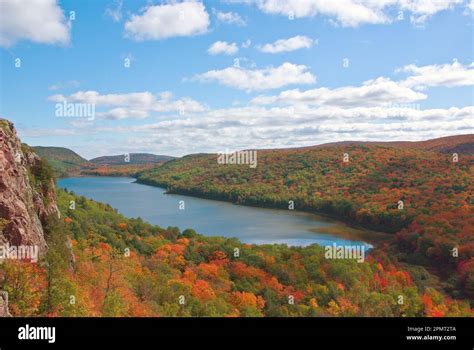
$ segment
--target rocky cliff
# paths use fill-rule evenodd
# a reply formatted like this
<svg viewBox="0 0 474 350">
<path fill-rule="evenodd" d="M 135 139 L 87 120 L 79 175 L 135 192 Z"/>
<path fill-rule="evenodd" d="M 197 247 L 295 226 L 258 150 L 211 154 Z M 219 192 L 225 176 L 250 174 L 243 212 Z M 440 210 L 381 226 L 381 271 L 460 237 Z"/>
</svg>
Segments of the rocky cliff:
<svg viewBox="0 0 474 350">
<path fill-rule="evenodd" d="M 44 254 L 47 248 L 44 235 L 43 226 L 50 215 L 60 215 L 55 199 L 54 181 L 51 176 L 49 166 L 27 146 L 22 144 L 17 136 L 16 131 L 12 123 L 4 119 L 0 119 L 0 245 L 21 246 L 19 245 L 37 246 L 40 254 Z"/>
</svg>

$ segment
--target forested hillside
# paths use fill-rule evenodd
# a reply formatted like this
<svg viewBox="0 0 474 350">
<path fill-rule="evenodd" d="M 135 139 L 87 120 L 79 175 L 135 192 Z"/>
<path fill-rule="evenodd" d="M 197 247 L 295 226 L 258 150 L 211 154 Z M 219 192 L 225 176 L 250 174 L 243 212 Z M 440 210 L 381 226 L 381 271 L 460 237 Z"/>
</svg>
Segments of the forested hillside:
<svg viewBox="0 0 474 350">
<path fill-rule="evenodd" d="M 362 263 L 351 260 L 326 259 L 323 248 L 316 245 L 300 248 L 283 245 L 246 245 L 235 239 L 199 236 L 192 229 L 181 232 L 175 228 L 163 229 L 146 223 L 139 219 L 127 219 L 110 207 L 60 190 L 58 194 L 58 202 L 62 215 L 62 220 L 52 220 L 45 229 L 49 248 L 45 257 L 37 264 L 15 261 L 5 261 L 0 267 L 1 281 L 10 298 L 10 313 L 15 316 L 286 316 L 473 316 L 468 304 L 450 299 L 431 288 L 423 288 L 423 275 L 411 276 L 408 272 L 397 269 L 394 265 L 371 258 Z"/>
<path fill-rule="evenodd" d="M 386 142 L 378 141 L 371 142 L 357 141 L 347 141 L 324 144 L 305 148 L 323 148 L 343 146 L 345 147 L 350 146 L 376 146 L 393 147 L 411 149 L 434 151 L 437 152 L 451 154 L 456 152 L 466 155 L 474 155 L 474 134 L 467 134 L 465 135 L 456 135 L 421 141 L 390 141 Z"/>
<path fill-rule="evenodd" d="M 73 151 L 67 148 L 59 147 L 50 147 L 36 146 L 32 149 L 42 158 L 47 160 L 55 173 L 55 175 L 59 177 L 63 177 L 68 175 L 72 173 L 77 173 L 79 170 L 81 165 L 86 164 L 88 161 Z"/>
<path fill-rule="evenodd" d="M 245 165 L 218 165 L 217 155 L 200 155 L 188 156 L 169 162 L 158 168 L 142 173 L 138 178 L 139 182 L 166 187 L 171 192 L 182 193 L 251 205 L 287 208 L 292 200 L 296 210 L 324 213 L 355 224 L 397 234 L 397 244 L 395 252 L 402 260 L 434 268 L 448 284 L 453 295 L 474 299 L 474 157 L 460 153 L 456 155 L 406 148 L 366 145 L 351 145 L 317 148 L 258 151 L 258 165 L 255 169 Z"/>
</svg>

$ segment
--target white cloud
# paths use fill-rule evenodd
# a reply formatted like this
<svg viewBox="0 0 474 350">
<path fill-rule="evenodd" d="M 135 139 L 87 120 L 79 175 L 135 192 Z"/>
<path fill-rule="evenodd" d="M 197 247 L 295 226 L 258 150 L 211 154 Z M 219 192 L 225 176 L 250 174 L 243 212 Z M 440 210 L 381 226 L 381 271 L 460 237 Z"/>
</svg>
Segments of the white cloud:
<svg viewBox="0 0 474 350">
<path fill-rule="evenodd" d="M 419 140 L 456 134 L 474 133 L 473 107 L 419 110 L 415 108 L 394 108 L 372 107 L 347 108 L 331 107 L 309 108 L 265 108 L 250 107 L 217 109 L 201 114 L 141 125 L 101 128 L 97 130 L 102 134 L 110 133 L 115 135 L 121 133 L 126 135 L 126 145 L 132 149 L 164 152 L 176 155 L 181 155 L 198 152 L 214 152 L 229 149 L 298 147 L 309 146 L 326 142 L 349 140 L 368 140 L 377 141 L 400 140 Z M 192 144 L 182 140 L 193 140 Z"/>
<path fill-rule="evenodd" d="M 449 64 L 420 66 L 422 67 L 411 64 L 397 70 L 397 72 L 403 72 L 408 73 L 411 75 L 401 83 L 408 87 L 412 87 L 418 89 L 423 89 L 429 87 L 444 86 L 448 87 L 465 86 L 469 86 L 474 85 L 474 62 L 469 65 L 464 65 L 456 61 L 452 62 L 454 63 Z"/>
<path fill-rule="evenodd" d="M 278 104 L 303 104 L 323 106 L 353 107 L 366 106 L 381 106 L 389 104 L 407 104 L 426 99 L 426 95 L 415 91 L 398 83 L 386 78 L 381 77 L 376 79 L 364 82 L 362 86 L 349 86 L 331 89 L 325 87 L 303 91 L 297 89 L 284 91 L 275 96 L 259 96 L 253 99 L 252 103 L 257 105 Z"/>
<path fill-rule="evenodd" d="M 142 119 L 148 117 L 151 112 L 162 113 L 166 112 L 193 113 L 204 112 L 207 108 L 195 100 L 187 98 L 173 99 L 172 92 L 165 92 L 155 95 L 147 91 L 121 94 L 105 94 L 103 95 L 96 91 L 79 91 L 68 96 L 57 94 L 49 96 L 48 100 L 52 102 L 59 103 L 66 101 L 69 103 L 75 103 L 94 104 L 96 108 L 106 107 L 111 109 L 97 112 L 97 116 L 107 119 Z"/>
<path fill-rule="evenodd" d="M 199 152 L 213 152 L 229 149 L 299 147 L 308 146 L 328 142 L 348 140 L 383 141 L 396 140 L 420 140 L 450 135 L 474 133 L 474 106 L 427 109 L 421 109 L 419 105 L 398 106 L 394 105 L 366 106 L 330 105 L 316 106 L 303 100 L 293 106 L 252 106 L 199 110 L 181 115 L 163 115 L 167 119 L 144 124 L 121 126 L 80 125 L 76 128 L 47 130 L 30 129 L 26 131 L 21 130 L 21 136 L 35 137 L 64 136 L 71 140 L 75 137 L 83 138 L 84 135 L 94 135 L 94 144 L 97 145 L 98 137 L 102 138 L 104 145 L 115 151 L 119 149 L 124 152 L 143 151 L 181 155 Z M 76 99 L 82 101 L 96 101 L 107 104 L 114 108 L 97 115 L 103 118 L 123 119 L 132 117 L 138 119 L 147 117 L 140 105 L 147 104 L 150 112 L 156 104 L 148 93 L 139 93 L 112 95 L 100 95 L 91 91 L 75 95 Z M 174 102 L 172 95 L 168 91 L 154 97 L 164 105 Z M 127 103 L 128 107 L 118 105 Z M 184 140 L 193 140 L 192 144 Z M 99 154 L 90 154 L 91 157 Z"/>
<path fill-rule="evenodd" d="M 297 89 L 283 91 L 277 95 L 269 96 L 261 95 L 252 99 L 251 103 L 255 105 L 269 105 L 273 104 L 284 105 L 295 105 L 300 104 L 318 106 L 355 107 L 386 106 L 392 104 L 410 104 L 427 99 L 427 95 L 418 91 L 431 87 L 441 86 L 450 87 L 469 86 L 474 85 L 474 63 L 465 66 L 456 61 L 451 64 L 420 66 L 408 65 L 395 71 L 409 73 L 408 77 L 404 80 L 396 81 L 383 77 L 366 81 L 360 86 L 347 86 L 331 89 L 324 87 L 301 91 Z"/>
<path fill-rule="evenodd" d="M 225 12 L 215 11 L 215 14 L 218 21 L 223 23 L 230 24 L 234 24 L 240 26 L 244 26 L 246 25 L 246 21 L 238 14 L 233 12 Z"/>
<path fill-rule="evenodd" d="M 138 41 L 147 40 L 159 40 L 172 37 L 200 35 L 206 33 L 210 22 L 208 14 L 203 3 L 192 1 L 187 1 L 180 3 L 173 3 L 161 5 L 150 6 L 144 9 L 140 15 L 133 15 L 125 24 L 126 35 Z"/>
<path fill-rule="evenodd" d="M 9 47 L 22 40 L 26 40 L 43 44 L 68 44 L 70 40 L 70 27 L 60 6 L 58 5 L 56 0 L 2 0 L 0 3 L 0 46 Z"/>
<path fill-rule="evenodd" d="M 106 119 L 118 120 L 129 119 L 143 119 L 148 117 L 149 115 L 148 111 L 144 110 L 138 110 L 126 108 L 119 107 L 103 112 L 96 113 L 98 117 Z"/>
<path fill-rule="evenodd" d="M 229 55 L 233 55 L 237 53 L 239 49 L 236 43 L 228 43 L 224 41 L 217 41 L 210 46 L 207 51 L 209 54 L 214 55 L 222 54 Z"/>
<path fill-rule="evenodd" d="M 467 4 L 467 8 L 471 10 L 472 11 L 474 11 L 474 0 L 469 0 L 471 1 Z"/>
<path fill-rule="evenodd" d="M 427 19 L 441 11 L 452 9 L 456 5 L 462 4 L 463 0 L 398 0 L 398 6 L 400 10 L 408 10 L 412 14 L 410 18 L 411 22 L 416 25 L 421 25 L 425 23 Z"/>
<path fill-rule="evenodd" d="M 114 151 L 125 152 L 143 151 L 181 155 L 198 152 L 214 152 L 226 149 L 300 147 L 335 141 L 352 140 L 380 141 L 399 140 L 419 140 L 451 135 L 474 133 L 474 106 L 424 109 L 421 102 L 428 98 L 428 91 L 416 90 L 433 86 L 464 86 L 473 84 L 472 70 L 474 63 L 465 65 L 454 62 L 449 64 L 420 66 L 412 65 L 405 66 L 398 71 L 407 75 L 396 81 L 384 77 L 368 80 L 357 86 L 343 86 L 335 88 L 320 87 L 303 91 L 299 89 L 287 90 L 272 96 L 257 96 L 250 103 L 227 108 L 211 109 L 194 100 L 185 98 L 177 99 L 168 91 L 156 94 L 147 91 L 117 94 L 101 94 L 96 91 L 79 91 L 68 96 L 53 95 L 48 99 L 54 102 L 76 102 L 97 104 L 96 117 L 107 119 L 136 119 L 135 125 L 116 126 L 96 120 L 95 124 L 48 131 L 30 130 L 21 134 L 31 137 L 44 137 L 46 133 L 82 140 L 85 135 L 94 135 L 94 143 L 100 137 L 105 145 Z M 259 91 L 292 84 L 313 84 L 316 79 L 305 67 L 284 62 L 281 66 L 258 69 L 229 68 L 204 73 L 193 78 L 199 81 L 216 81 L 221 84 L 249 91 Z M 156 116 L 153 122 L 145 122 L 140 120 Z M 178 113 L 181 109 L 185 111 L 184 115 Z"/>
<path fill-rule="evenodd" d="M 332 1 L 310 0 L 303 1 L 299 0 L 288 0 L 284 1 L 278 0 L 257 0 L 256 2 L 259 9 L 266 13 L 273 14 L 278 14 L 288 16 L 292 15 L 296 18 L 311 17 L 319 14 L 336 18 L 337 21 L 341 26 L 352 27 L 365 23 L 377 24 L 390 22 L 385 14 L 377 8 L 373 8 L 363 1 L 345 0 Z"/>
<path fill-rule="evenodd" d="M 316 82 L 316 77 L 308 71 L 308 67 L 286 62 L 277 67 L 268 67 L 261 69 L 250 69 L 230 67 L 220 70 L 213 70 L 194 76 L 192 80 L 201 82 L 216 81 L 223 85 L 237 88 L 248 92 L 262 90 L 274 89 L 289 85 L 300 84 L 312 84 Z"/>
<path fill-rule="evenodd" d="M 286 39 L 280 39 L 272 43 L 265 44 L 257 47 L 260 51 L 267 53 L 275 54 L 276 53 L 287 52 L 305 48 L 311 48 L 313 44 L 313 40 L 308 37 L 299 35 Z"/>
<path fill-rule="evenodd" d="M 53 102 L 61 102 L 65 100 L 72 103 L 85 103 L 106 106 L 118 106 L 122 105 L 133 106 L 139 106 L 143 108 L 149 107 L 156 99 L 154 95 L 149 92 L 145 92 L 121 94 L 110 94 L 102 95 L 98 92 L 89 90 L 90 91 L 79 91 L 72 94 L 68 97 L 59 94 L 50 96 L 48 99 Z"/>
<path fill-rule="evenodd" d="M 329 17 L 329 22 L 346 27 L 356 27 L 363 24 L 387 24 L 393 22 L 394 18 L 390 10 L 405 11 L 411 14 L 410 19 L 413 24 L 417 25 L 421 25 L 429 18 L 439 12 L 451 9 L 458 5 L 462 4 L 464 0 L 339 0 L 335 1 L 315 0 L 226 0 L 229 2 L 251 4 L 255 4 L 262 12 L 270 14 L 277 14 L 296 18 L 313 17 L 319 15 Z"/>
</svg>

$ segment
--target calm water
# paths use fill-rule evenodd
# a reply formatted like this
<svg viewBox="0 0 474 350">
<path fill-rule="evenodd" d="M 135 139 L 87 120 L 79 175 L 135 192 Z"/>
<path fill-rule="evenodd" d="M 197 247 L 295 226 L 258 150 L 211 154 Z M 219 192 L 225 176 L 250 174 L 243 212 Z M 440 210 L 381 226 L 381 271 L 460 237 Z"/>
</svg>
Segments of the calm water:
<svg viewBox="0 0 474 350">
<path fill-rule="evenodd" d="M 237 237 L 244 243 L 259 244 L 284 243 L 289 245 L 304 246 L 315 243 L 322 245 L 341 244 L 364 244 L 368 249 L 372 245 L 359 241 L 352 241 L 329 234 L 313 232 L 311 230 L 338 224 L 307 213 L 241 206 L 225 202 L 196 198 L 182 195 L 166 194 L 164 189 L 135 183 L 133 178 L 100 177 L 83 177 L 75 178 L 59 179 L 58 185 L 85 197 L 109 204 L 127 217 L 140 217 L 146 221 L 163 227 L 176 226 L 183 230 L 187 228 L 193 228 L 196 232 L 209 236 L 216 236 Z M 185 210 L 180 210 L 179 206 L 182 199 L 185 204 Z"/>
</svg>

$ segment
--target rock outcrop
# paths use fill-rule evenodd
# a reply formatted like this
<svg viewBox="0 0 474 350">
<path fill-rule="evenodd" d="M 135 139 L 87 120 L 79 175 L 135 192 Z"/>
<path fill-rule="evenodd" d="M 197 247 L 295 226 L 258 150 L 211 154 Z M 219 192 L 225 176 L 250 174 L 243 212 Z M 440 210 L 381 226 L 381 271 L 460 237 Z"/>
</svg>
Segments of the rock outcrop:
<svg viewBox="0 0 474 350">
<path fill-rule="evenodd" d="M 22 144 L 17 136 L 16 131 L 12 123 L 4 119 L 0 119 L 0 245 L 21 246 L 19 245 L 37 246 L 40 255 L 44 254 L 47 248 L 44 235 L 43 226 L 50 215 L 59 215 L 59 211 L 55 200 L 54 181 L 48 173 L 48 169 L 44 162 L 27 146 Z"/>
<path fill-rule="evenodd" d="M 11 317 L 8 306 L 8 293 L 4 291 L 0 291 L 0 317 Z"/>
</svg>

